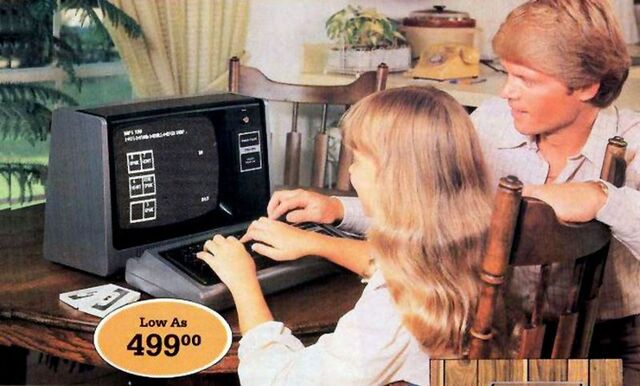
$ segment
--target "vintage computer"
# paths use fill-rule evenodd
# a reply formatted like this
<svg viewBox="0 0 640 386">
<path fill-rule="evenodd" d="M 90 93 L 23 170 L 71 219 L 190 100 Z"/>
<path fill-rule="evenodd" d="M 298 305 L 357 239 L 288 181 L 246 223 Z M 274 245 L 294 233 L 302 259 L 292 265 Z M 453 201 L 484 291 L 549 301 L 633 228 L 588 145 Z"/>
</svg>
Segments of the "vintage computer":
<svg viewBox="0 0 640 386">
<path fill-rule="evenodd" d="M 213 234 L 242 234 L 250 222 L 264 214 L 270 195 L 267 137 L 264 101 L 233 94 L 209 95 L 144 101 L 92 108 L 62 108 L 53 113 L 43 253 L 46 259 L 105 277 L 126 268 L 125 278 L 128 283 L 154 296 L 176 297 L 203 303 L 219 309 L 232 305 L 230 293 L 208 266 L 194 256 Z M 259 279 L 265 293 L 271 293 L 336 271 L 336 266 L 320 258 L 312 257 L 279 264 L 254 253 Z M 333 227 L 316 224 L 300 224 L 305 228 L 335 236 L 348 237 Z"/>
</svg>

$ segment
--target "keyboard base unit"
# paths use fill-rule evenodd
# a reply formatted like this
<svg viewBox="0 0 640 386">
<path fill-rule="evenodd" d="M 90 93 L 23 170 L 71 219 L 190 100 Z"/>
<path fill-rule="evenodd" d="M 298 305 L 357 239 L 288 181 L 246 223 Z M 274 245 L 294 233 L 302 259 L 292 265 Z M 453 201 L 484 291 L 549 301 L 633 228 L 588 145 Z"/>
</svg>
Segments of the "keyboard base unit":
<svg viewBox="0 0 640 386">
<path fill-rule="evenodd" d="M 206 236 L 200 235 L 187 240 L 147 250 L 139 257 L 129 259 L 126 264 L 125 279 L 127 283 L 155 297 L 167 297 L 184 299 L 206 305 L 216 310 L 221 310 L 232 307 L 234 303 L 230 292 L 225 284 L 221 283 L 210 267 L 200 267 L 201 260 L 196 262 L 195 269 L 190 262 L 189 267 L 185 267 L 185 262 L 176 259 L 168 252 L 181 248 L 186 244 L 203 244 L 206 240 L 212 238 L 210 234 Z M 280 262 L 257 271 L 258 280 L 265 295 L 273 293 L 314 279 L 344 271 L 344 269 L 320 257 L 308 256 L 294 261 Z M 268 258 L 252 253 L 258 267 L 264 264 L 259 262 Z M 326 230 L 322 229 L 321 233 L 339 236 L 335 229 Z"/>
</svg>

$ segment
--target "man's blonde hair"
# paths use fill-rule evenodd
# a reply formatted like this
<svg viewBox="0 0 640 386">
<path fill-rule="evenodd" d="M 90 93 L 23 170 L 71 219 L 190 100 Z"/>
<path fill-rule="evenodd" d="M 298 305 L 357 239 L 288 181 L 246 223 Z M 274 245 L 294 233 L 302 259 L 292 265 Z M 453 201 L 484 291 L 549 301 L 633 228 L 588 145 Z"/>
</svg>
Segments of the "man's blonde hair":
<svg viewBox="0 0 640 386">
<path fill-rule="evenodd" d="M 611 104 L 618 96 L 627 77 L 630 64 L 630 58 L 619 25 L 607 0 L 531 0 L 514 9 L 508 16 L 493 39 L 493 51 L 501 58 L 528 66 L 563 81 L 569 89 L 573 90 L 596 83 L 600 83 L 599 91 L 589 102 L 598 107 L 605 107 Z"/>
<path fill-rule="evenodd" d="M 433 88 L 406 87 L 391 89 L 370 95 L 352 107 L 341 121 L 347 146 L 373 159 L 378 167 L 375 183 L 376 206 L 372 210 L 372 226 L 367 235 L 375 256 L 405 325 L 432 356 L 461 357 L 467 331 L 474 313 L 480 286 L 478 272 L 490 215 L 490 193 L 485 165 L 474 128 L 465 110 L 448 94 Z"/>
</svg>

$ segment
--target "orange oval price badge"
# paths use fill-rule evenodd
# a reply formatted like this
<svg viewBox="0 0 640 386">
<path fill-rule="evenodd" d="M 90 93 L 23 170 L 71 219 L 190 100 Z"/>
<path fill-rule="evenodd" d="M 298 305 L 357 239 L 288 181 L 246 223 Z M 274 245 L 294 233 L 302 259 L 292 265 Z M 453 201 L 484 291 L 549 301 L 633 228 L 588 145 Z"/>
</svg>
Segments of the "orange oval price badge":
<svg viewBox="0 0 640 386">
<path fill-rule="evenodd" d="M 195 373 L 213 365 L 225 355 L 231 346 L 231 330 L 227 322 L 215 311 L 196 303 L 174 299 L 152 299 L 131 304 L 116 310 L 105 317 L 99 324 L 94 335 L 94 344 L 100 356 L 112 366 L 128 373 L 145 377 L 164 378 L 183 376 Z"/>
</svg>

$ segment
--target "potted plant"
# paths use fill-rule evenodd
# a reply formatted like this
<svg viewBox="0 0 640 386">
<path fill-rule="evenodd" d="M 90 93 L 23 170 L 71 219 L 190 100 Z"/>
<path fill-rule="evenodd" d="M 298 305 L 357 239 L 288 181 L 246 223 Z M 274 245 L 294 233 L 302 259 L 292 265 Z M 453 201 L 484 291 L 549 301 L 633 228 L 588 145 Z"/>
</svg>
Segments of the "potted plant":
<svg viewBox="0 0 640 386">
<path fill-rule="evenodd" d="M 339 72 L 362 72 L 376 69 L 379 64 L 383 62 L 387 64 L 390 71 L 403 71 L 409 69 L 411 60 L 410 49 L 405 38 L 398 28 L 398 23 L 373 9 L 363 9 L 359 6 L 349 5 L 343 9 L 335 13 L 328 18 L 325 25 L 328 37 L 335 42 L 335 46 L 329 50 L 327 62 L 327 70 Z"/>
</svg>

